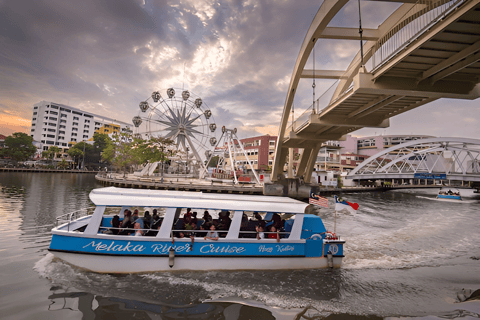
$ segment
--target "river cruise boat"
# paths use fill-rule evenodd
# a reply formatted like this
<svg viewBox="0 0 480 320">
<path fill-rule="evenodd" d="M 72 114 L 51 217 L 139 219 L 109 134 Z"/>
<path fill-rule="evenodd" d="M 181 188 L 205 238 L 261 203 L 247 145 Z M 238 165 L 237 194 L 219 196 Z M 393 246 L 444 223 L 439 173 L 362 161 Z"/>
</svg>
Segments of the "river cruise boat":
<svg viewBox="0 0 480 320">
<path fill-rule="evenodd" d="M 437 199 L 445 200 L 462 201 L 462 198 L 459 190 L 455 188 L 447 187 L 442 187 L 439 191 L 438 196 L 437 194 Z"/>
<path fill-rule="evenodd" d="M 89 196 L 95 207 L 93 212 L 79 211 L 58 217 L 61 222 L 52 231 L 52 239 L 49 249 L 54 255 L 70 264 L 98 273 L 137 273 L 174 270 L 235 270 L 302 269 L 341 267 L 344 241 L 326 230 L 321 218 L 311 213 L 312 205 L 289 198 L 279 197 L 210 193 L 130 189 L 107 187 L 92 190 Z M 140 218 L 145 221 L 155 208 L 162 222 L 159 228 L 147 229 L 146 222 L 141 229 L 137 224 L 131 232 L 141 236 L 130 235 L 128 230 L 112 227 L 112 220 L 128 219 L 130 211 L 140 210 Z M 191 226 L 192 216 L 200 229 L 193 230 L 185 223 L 187 219 Z M 272 224 L 281 224 L 279 231 L 267 232 Z M 201 218 L 205 211 L 209 211 L 212 221 L 206 216 L 207 223 Z M 211 224 L 217 225 L 217 229 L 212 231 Z M 217 233 L 208 237 L 208 231 Z"/>
</svg>

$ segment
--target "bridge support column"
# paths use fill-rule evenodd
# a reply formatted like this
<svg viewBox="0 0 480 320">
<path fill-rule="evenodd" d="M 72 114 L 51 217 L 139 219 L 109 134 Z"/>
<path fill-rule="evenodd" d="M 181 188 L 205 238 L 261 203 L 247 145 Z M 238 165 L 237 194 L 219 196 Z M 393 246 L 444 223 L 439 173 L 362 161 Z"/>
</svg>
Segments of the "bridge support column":
<svg viewBox="0 0 480 320">
<path fill-rule="evenodd" d="M 311 149 L 311 152 L 307 163 L 305 172 L 303 176 L 304 176 L 304 180 L 306 183 L 310 183 L 313 170 L 317 157 L 319 151 L 321 147 L 321 143 L 317 144 L 315 147 Z"/>
<path fill-rule="evenodd" d="M 287 171 L 288 178 L 292 178 L 294 177 L 293 170 L 294 153 L 294 149 L 293 148 L 289 148 L 288 150 L 289 154 L 288 166 Z"/>
<path fill-rule="evenodd" d="M 297 167 L 297 173 L 296 177 L 300 177 L 304 175 L 308 160 L 312 151 L 312 148 L 304 148 L 304 149 L 299 160 L 299 163 Z"/>
</svg>

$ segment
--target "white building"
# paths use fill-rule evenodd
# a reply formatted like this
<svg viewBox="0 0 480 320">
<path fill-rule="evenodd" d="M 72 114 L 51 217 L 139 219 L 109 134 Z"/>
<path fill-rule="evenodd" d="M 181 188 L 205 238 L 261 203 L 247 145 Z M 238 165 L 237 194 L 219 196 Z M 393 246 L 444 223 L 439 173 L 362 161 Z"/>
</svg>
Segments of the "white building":
<svg viewBox="0 0 480 320">
<path fill-rule="evenodd" d="M 78 142 L 91 140 L 95 132 L 104 133 L 112 133 L 126 127 L 132 130 L 134 125 L 106 117 L 88 112 L 72 107 L 52 102 L 42 101 L 35 104 L 33 108 L 31 131 L 30 135 L 33 137 L 34 141 L 40 142 L 41 146 L 41 150 L 47 150 L 51 146 L 56 146 L 60 148 L 65 152 L 68 147 Z"/>
</svg>

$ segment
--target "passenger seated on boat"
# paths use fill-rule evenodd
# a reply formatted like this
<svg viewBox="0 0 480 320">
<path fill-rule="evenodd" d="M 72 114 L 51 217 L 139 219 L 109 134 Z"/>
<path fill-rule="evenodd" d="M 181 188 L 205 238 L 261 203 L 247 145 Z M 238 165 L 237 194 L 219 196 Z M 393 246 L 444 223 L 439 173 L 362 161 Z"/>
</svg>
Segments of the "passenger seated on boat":
<svg viewBox="0 0 480 320">
<path fill-rule="evenodd" d="M 257 239 L 260 240 L 265 238 L 264 231 L 264 227 L 261 225 L 257 226 L 256 225 Z"/>
<path fill-rule="evenodd" d="M 218 229 L 221 230 L 228 230 L 230 226 L 232 220 L 231 219 L 229 216 L 230 214 L 230 212 L 226 211 L 221 211 L 219 215 L 219 220 Z"/>
<path fill-rule="evenodd" d="M 135 231 L 134 235 L 137 236 L 143 236 L 143 230 L 141 229 L 144 229 L 144 220 L 142 218 L 138 218 L 134 223 L 134 229 Z"/>
<path fill-rule="evenodd" d="M 184 230 L 196 230 L 196 225 L 193 221 L 192 217 L 190 216 L 186 216 L 188 217 L 184 218 Z M 194 233 L 192 232 L 185 232 L 185 236 L 189 237 L 190 236 L 194 235 Z"/>
<path fill-rule="evenodd" d="M 280 234 L 278 229 L 273 225 L 272 225 L 269 230 L 268 237 L 270 239 L 277 239 L 277 242 L 280 242 Z"/>
<path fill-rule="evenodd" d="M 248 218 L 246 214 L 244 212 L 242 216 L 242 221 L 241 221 L 239 237 L 242 238 L 247 238 L 248 224 Z"/>
<path fill-rule="evenodd" d="M 131 211 L 127 209 L 125 211 L 124 218 L 121 225 L 122 230 L 120 230 L 119 234 L 122 235 L 127 235 L 131 233 L 133 231 L 131 230 L 133 227 L 133 222 L 131 216 Z"/>
<path fill-rule="evenodd" d="M 203 215 L 203 219 L 205 223 L 211 223 L 213 220 L 212 216 L 211 216 L 207 210 L 205 210 Z"/>
<path fill-rule="evenodd" d="M 196 226 L 198 223 L 197 212 L 193 212 L 192 215 L 192 219 L 191 217 L 192 223 L 194 223 Z"/>
<path fill-rule="evenodd" d="M 206 241 L 207 239 L 217 241 L 219 239 L 219 235 L 218 234 L 215 230 L 215 225 L 211 224 L 209 228 L 210 230 L 204 238 Z"/>
<path fill-rule="evenodd" d="M 139 218 L 139 214 L 138 209 L 135 209 L 133 213 L 131 218 L 133 223 L 135 221 Z"/>
<path fill-rule="evenodd" d="M 117 235 L 119 234 L 120 230 L 120 220 L 118 215 L 114 215 L 114 216 L 111 221 L 111 224 L 114 229 L 110 229 L 112 234 Z"/>
<path fill-rule="evenodd" d="M 146 229 L 150 228 L 152 222 L 152 218 L 149 212 L 150 211 L 145 211 L 144 214 L 144 218 L 143 218 L 145 226 L 145 230 Z"/>
</svg>

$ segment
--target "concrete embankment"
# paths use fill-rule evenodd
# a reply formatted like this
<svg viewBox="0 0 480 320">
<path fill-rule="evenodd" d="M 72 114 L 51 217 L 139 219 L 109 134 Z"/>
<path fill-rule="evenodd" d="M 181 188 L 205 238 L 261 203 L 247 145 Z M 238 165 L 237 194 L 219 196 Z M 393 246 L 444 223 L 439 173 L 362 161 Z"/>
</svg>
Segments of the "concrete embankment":
<svg viewBox="0 0 480 320">
<path fill-rule="evenodd" d="M 254 194 L 263 194 L 263 187 L 252 184 L 233 185 L 221 182 L 217 182 L 195 179 L 164 179 L 163 184 L 159 178 L 124 177 L 116 175 L 98 175 L 94 178 L 106 186 L 112 186 L 128 188 L 167 190 L 190 191 L 198 191 L 216 193 Z"/>
<path fill-rule="evenodd" d="M 400 188 L 424 187 L 426 186 L 386 186 L 382 187 L 373 185 L 367 186 L 336 188 L 327 188 L 316 185 L 307 185 L 303 184 L 297 188 L 296 184 L 277 185 L 269 184 L 263 186 L 252 184 L 246 184 L 234 185 L 230 182 L 212 181 L 196 179 L 182 178 L 166 178 L 162 184 L 160 177 L 155 177 L 149 178 L 130 175 L 124 177 L 119 174 L 100 174 L 95 176 L 96 180 L 100 182 L 105 186 L 112 186 L 129 188 L 167 190 L 190 191 L 198 191 L 214 193 L 254 194 L 259 195 L 288 196 L 299 199 L 308 199 L 310 192 L 322 195 L 327 195 L 352 192 L 360 192 L 383 191 Z"/>
<path fill-rule="evenodd" d="M 76 170 L 49 169 L 37 168 L 0 168 L 0 172 L 31 172 L 52 173 L 65 173 L 86 174 L 96 174 L 99 172 L 97 171 Z"/>
</svg>

